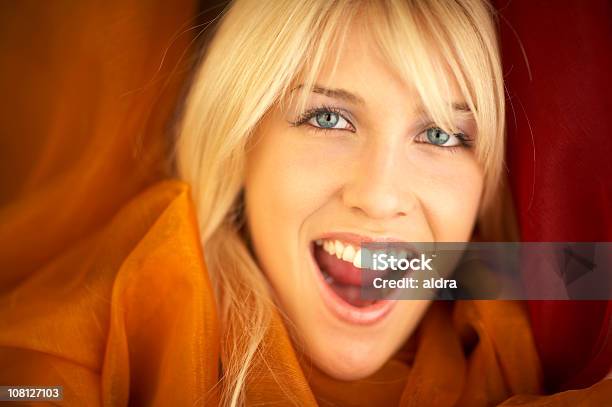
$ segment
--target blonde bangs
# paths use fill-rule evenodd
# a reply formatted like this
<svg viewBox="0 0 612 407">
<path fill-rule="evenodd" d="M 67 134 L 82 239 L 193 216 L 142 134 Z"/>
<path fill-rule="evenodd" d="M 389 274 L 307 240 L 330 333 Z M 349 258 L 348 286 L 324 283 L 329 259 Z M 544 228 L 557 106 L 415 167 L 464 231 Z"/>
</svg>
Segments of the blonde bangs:
<svg viewBox="0 0 612 407">
<path fill-rule="evenodd" d="M 477 129 L 475 153 L 485 172 L 485 188 L 482 208 L 488 207 L 499 185 L 504 155 L 504 134 L 505 122 L 504 89 L 492 10 L 486 3 L 471 0 L 457 1 L 367 1 L 342 0 L 333 2 L 334 7 L 325 7 L 312 22 L 310 32 L 318 33 L 310 38 L 302 38 L 302 43 L 307 44 L 299 71 L 284 88 L 278 99 L 279 103 L 295 103 L 296 94 L 298 110 L 305 110 L 309 92 L 292 92 L 297 85 L 307 89 L 314 88 L 322 68 L 330 64 L 332 77 L 340 61 L 338 57 L 346 39 L 348 29 L 355 24 L 375 41 L 383 57 L 404 82 L 413 85 L 419 95 L 422 107 L 431 119 L 445 131 L 455 133 L 460 131 L 456 126 L 458 115 L 473 116 Z M 456 85 L 463 100 L 452 100 L 452 89 Z"/>
<path fill-rule="evenodd" d="M 455 126 L 457 115 L 473 115 L 477 129 L 475 153 L 485 172 L 485 188 L 482 207 L 487 207 L 498 186 L 504 155 L 504 101 L 503 82 L 496 39 L 496 31 L 492 21 L 492 11 L 485 3 L 478 1 L 433 1 L 392 1 L 385 3 L 373 1 L 366 3 L 370 29 L 383 55 L 390 65 L 406 83 L 410 83 L 416 89 L 424 110 L 435 123 L 447 132 L 459 132 Z M 452 86 L 457 86 L 463 100 L 452 100 Z"/>
<path fill-rule="evenodd" d="M 283 93 L 279 95 L 279 103 L 295 104 L 300 112 L 305 110 L 309 96 L 309 92 L 293 92 L 298 86 L 306 90 L 315 88 L 321 72 L 325 66 L 331 66 L 331 76 L 333 76 L 340 62 L 338 51 L 343 48 L 348 33 L 358 9 L 354 0 L 339 0 L 335 2 L 329 0 L 328 4 L 334 3 L 334 7 L 323 9 L 316 20 L 312 21 L 310 30 L 314 35 L 308 39 L 304 38 L 301 40 L 308 44 L 299 70 L 292 79 L 290 86 L 285 87 Z"/>
<path fill-rule="evenodd" d="M 202 227 L 205 239 L 209 237 L 233 204 L 240 187 L 247 141 L 264 115 L 274 105 L 291 99 L 295 95 L 291 92 L 298 83 L 306 89 L 313 88 L 324 64 L 331 63 L 335 70 L 339 62 L 337 58 L 349 28 L 359 15 L 366 19 L 358 28 L 366 30 L 377 43 L 383 56 L 405 82 L 413 85 L 420 96 L 422 105 L 433 121 L 445 130 L 455 132 L 450 87 L 457 86 L 469 111 L 474 115 L 477 127 L 476 154 L 485 171 L 485 205 L 498 185 L 504 157 L 504 91 L 494 25 L 489 7 L 479 0 L 431 1 L 357 1 L 353 0 L 309 1 L 276 0 L 272 2 L 246 0 L 235 3 L 224 17 L 195 80 L 187 101 L 177 147 L 177 163 L 179 172 L 192 186 L 202 212 L 217 215 Z M 298 92 L 299 106 L 305 107 L 308 92 Z M 210 185 L 218 185 L 218 191 L 210 191 Z M 224 209 L 214 210 L 215 205 Z"/>
</svg>

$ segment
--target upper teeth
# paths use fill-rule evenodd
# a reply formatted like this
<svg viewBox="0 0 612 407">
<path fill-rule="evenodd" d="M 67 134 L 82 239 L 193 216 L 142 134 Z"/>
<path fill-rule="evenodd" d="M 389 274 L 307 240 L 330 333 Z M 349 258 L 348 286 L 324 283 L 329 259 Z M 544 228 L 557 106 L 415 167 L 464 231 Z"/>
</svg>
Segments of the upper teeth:
<svg viewBox="0 0 612 407">
<path fill-rule="evenodd" d="M 335 255 L 339 259 L 353 264 L 356 268 L 361 268 L 361 249 L 355 247 L 349 243 L 343 242 L 336 240 L 322 239 L 324 240 L 317 240 L 315 243 L 320 246 L 322 246 L 325 251 L 331 255 Z"/>
<path fill-rule="evenodd" d="M 319 246 L 322 246 L 323 250 L 324 250 L 331 255 L 335 255 L 339 259 L 351 263 L 358 268 L 362 268 L 362 248 L 357 248 L 351 244 L 337 240 L 325 239 L 319 239 L 314 242 Z M 385 251 L 388 255 L 392 255 L 397 258 L 407 258 L 412 257 L 410 252 L 405 250 L 392 250 L 394 249 Z"/>
</svg>

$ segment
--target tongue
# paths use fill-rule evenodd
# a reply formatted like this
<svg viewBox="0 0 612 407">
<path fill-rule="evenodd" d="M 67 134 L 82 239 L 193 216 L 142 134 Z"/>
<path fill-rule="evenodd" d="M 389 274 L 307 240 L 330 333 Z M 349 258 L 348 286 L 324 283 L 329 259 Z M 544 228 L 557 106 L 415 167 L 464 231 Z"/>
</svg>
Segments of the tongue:
<svg viewBox="0 0 612 407">
<path fill-rule="evenodd" d="M 355 307 L 365 307 L 375 303 L 377 300 L 366 299 L 362 299 L 361 287 L 350 285 L 344 285 L 336 283 L 331 283 L 330 286 L 335 293 L 346 302 L 350 304 Z"/>
<path fill-rule="evenodd" d="M 321 270 L 324 271 L 333 278 L 336 283 L 355 286 L 371 287 L 375 278 L 387 276 L 388 271 L 375 271 L 368 269 L 362 269 L 355 267 L 352 263 L 339 259 L 335 256 L 325 252 L 321 246 L 315 246 L 315 258 Z"/>
<path fill-rule="evenodd" d="M 315 250 L 314 255 L 320 269 L 333 278 L 333 282 L 328 283 L 335 293 L 349 304 L 358 307 L 364 307 L 373 304 L 375 300 L 362 299 L 363 290 L 371 289 L 374 278 L 386 275 L 386 271 L 374 271 L 367 269 L 361 269 L 356 267 L 351 263 L 342 260 L 333 255 L 328 254 L 319 246 L 315 246 Z"/>
<path fill-rule="evenodd" d="M 337 258 L 335 255 L 331 255 L 323 250 L 321 246 L 317 246 L 315 250 L 315 258 L 321 270 L 325 272 L 332 277 L 334 281 L 341 284 L 357 286 L 361 286 L 361 270 L 350 263 Z"/>
</svg>

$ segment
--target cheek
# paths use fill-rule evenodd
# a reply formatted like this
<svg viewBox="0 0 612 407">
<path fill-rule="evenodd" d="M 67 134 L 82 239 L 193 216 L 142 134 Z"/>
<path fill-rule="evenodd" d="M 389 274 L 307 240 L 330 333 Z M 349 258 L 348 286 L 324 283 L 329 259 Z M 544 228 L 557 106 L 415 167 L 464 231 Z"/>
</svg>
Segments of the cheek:
<svg viewBox="0 0 612 407">
<path fill-rule="evenodd" d="M 268 218 L 274 223 L 279 223 L 281 228 L 291 225 L 293 227 L 298 226 L 309 216 L 330 201 L 342 183 L 343 177 L 347 172 L 346 164 L 349 160 L 352 150 L 345 143 L 331 142 L 324 137 L 317 137 L 307 134 L 302 130 L 284 127 L 274 123 L 264 129 L 254 147 L 248 154 L 245 182 L 247 198 L 247 208 L 254 222 L 260 218 Z"/>
<path fill-rule="evenodd" d="M 329 200 L 334 188 L 326 174 L 325 163 L 312 153 L 312 146 L 306 145 L 292 130 L 269 128 L 260 137 L 248 155 L 245 182 L 245 198 L 247 223 L 257 258 L 272 284 L 280 291 L 285 291 L 295 283 L 300 266 L 300 260 L 304 260 L 304 249 L 308 247 L 309 242 L 304 238 L 304 224 L 314 212 Z"/>
<path fill-rule="evenodd" d="M 422 175 L 422 179 L 427 181 L 419 193 L 424 211 L 436 240 L 441 241 L 466 241 L 470 239 L 480 203 L 483 186 L 483 171 L 473 156 L 468 153 L 438 160 L 435 170 Z"/>
<path fill-rule="evenodd" d="M 262 223 L 259 219 L 265 219 L 268 223 L 275 224 L 282 229 L 299 226 L 305 218 L 324 202 L 329 193 L 328 182 L 318 163 L 313 162 L 313 156 L 303 149 L 297 148 L 296 144 L 285 140 L 279 135 L 267 135 L 250 155 L 247 161 L 247 175 L 245 179 L 245 186 L 247 201 L 247 215 L 253 224 Z"/>
</svg>

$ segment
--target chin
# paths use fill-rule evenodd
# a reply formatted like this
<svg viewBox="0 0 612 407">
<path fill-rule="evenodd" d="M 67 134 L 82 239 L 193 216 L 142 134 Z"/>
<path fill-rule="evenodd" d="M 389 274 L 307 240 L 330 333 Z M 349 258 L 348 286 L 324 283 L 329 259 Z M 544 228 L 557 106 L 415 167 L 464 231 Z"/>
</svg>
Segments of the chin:
<svg viewBox="0 0 612 407">
<path fill-rule="evenodd" d="M 349 381 L 359 380 L 367 377 L 379 370 L 391 355 L 385 356 L 381 354 L 381 349 L 376 349 L 376 344 L 367 346 L 363 346 L 363 344 L 347 344 L 344 346 L 335 346 L 331 349 L 327 346 L 325 351 L 311 357 L 314 364 L 321 370 L 334 379 Z"/>
</svg>

